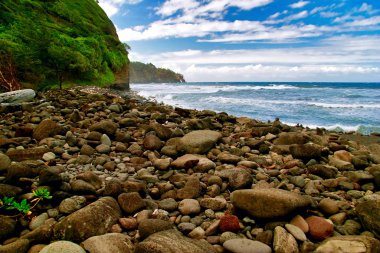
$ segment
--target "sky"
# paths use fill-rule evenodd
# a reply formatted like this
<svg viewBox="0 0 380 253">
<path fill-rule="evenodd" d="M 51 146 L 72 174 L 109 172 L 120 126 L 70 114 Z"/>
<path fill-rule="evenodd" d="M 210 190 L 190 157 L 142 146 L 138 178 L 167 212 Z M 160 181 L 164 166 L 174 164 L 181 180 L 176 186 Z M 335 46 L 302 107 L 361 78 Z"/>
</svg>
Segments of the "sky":
<svg viewBox="0 0 380 253">
<path fill-rule="evenodd" d="M 129 60 L 151 63 L 159 67 L 168 68 L 183 74 L 187 82 L 283 82 L 380 82 L 380 0 L 206 0 L 100 0 L 99 3 L 115 25 L 120 39 L 131 47 Z"/>
</svg>

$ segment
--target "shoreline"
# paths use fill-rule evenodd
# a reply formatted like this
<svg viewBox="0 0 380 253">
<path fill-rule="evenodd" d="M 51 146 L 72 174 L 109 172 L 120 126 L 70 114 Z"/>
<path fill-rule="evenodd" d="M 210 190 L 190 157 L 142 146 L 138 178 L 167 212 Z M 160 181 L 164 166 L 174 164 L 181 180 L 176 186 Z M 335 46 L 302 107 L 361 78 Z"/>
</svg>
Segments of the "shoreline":
<svg viewBox="0 0 380 253">
<path fill-rule="evenodd" d="M 352 243 L 360 245 L 366 253 L 378 252 L 380 248 L 380 221 L 377 214 L 380 206 L 380 144 L 372 143 L 376 138 L 349 134 L 343 135 L 321 130 L 288 126 L 276 120 L 270 123 L 206 110 L 200 111 L 174 107 L 149 101 L 133 92 L 121 97 L 120 92 L 94 87 L 78 87 L 67 90 L 53 90 L 37 94 L 36 105 L 0 115 L 0 196 L 14 197 L 15 201 L 30 201 L 32 191 L 41 188 L 46 189 L 53 198 L 43 200 L 31 210 L 32 216 L 6 217 L 17 214 L 16 210 L 5 210 L 0 207 L 0 223 L 6 226 L 0 232 L 0 252 L 26 252 L 34 247 L 46 247 L 45 251 L 56 248 L 57 242 L 83 253 L 83 248 L 92 253 L 101 247 L 106 252 L 115 247 L 121 252 L 149 253 L 164 252 L 204 253 L 243 252 L 254 249 L 260 252 L 327 252 L 336 252 L 342 248 L 350 250 Z M 368 141 L 364 146 L 358 142 L 364 140 Z"/>
<path fill-rule="evenodd" d="M 324 128 L 330 131 L 345 133 L 350 132 L 356 132 L 366 135 L 380 132 L 379 118 L 374 111 L 380 106 L 376 102 L 378 96 L 372 97 L 370 90 L 377 88 L 370 86 L 361 91 L 356 89 L 362 86 L 348 87 L 347 92 L 329 83 L 326 87 L 310 85 L 303 87 L 302 83 L 282 83 L 278 84 L 256 83 L 225 83 L 221 84 L 209 83 L 194 83 L 186 87 L 179 84 L 161 84 L 131 85 L 132 89 L 136 90 L 148 99 L 152 97 L 157 101 L 176 106 L 201 110 L 206 109 L 217 111 L 224 111 L 237 117 L 243 116 L 264 121 L 272 121 L 276 118 L 289 125 L 301 125 L 311 128 Z M 347 99 L 351 100 L 351 96 L 356 99 L 349 103 Z M 337 95 L 336 103 L 332 100 Z M 367 119 L 362 115 L 368 115 Z M 367 100 L 369 104 L 365 104 Z"/>
<path fill-rule="evenodd" d="M 292 127 L 295 127 L 307 130 L 315 130 L 320 129 L 327 133 L 331 133 L 345 136 L 349 136 L 354 135 L 358 137 L 352 139 L 358 140 L 364 143 L 369 144 L 376 143 L 380 143 L 380 133 L 375 132 L 368 134 L 363 134 L 357 131 L 352 130 L 348 131 L 342 130 L 344 131 L 338 131 L 332 130 L 328 127 L 308 126 L 301 123 L 297 123 L 291 124 L 282 122 L 282 124 Z M 138 94 L 139 93 L 131 88 L 127 91 L 124 91 L 123 95 L 124 93 L 133 98 L 137 98 L 141 101 L 151 102 L 170 107 L 175 108 L 177 107 L 182 108 L 181 106 L 171 105 L 164 102 L 160 102 L 153 96 L 149 97 L 145 97 Z M 245 116 L 241 116 L 241 118 L 247 118 L 264 123 L 266 122 L 260 120 Z M 201 110 L 188 108 L 183 108 L 188 110 L 203 111 Z M 230 115 L 234 117 L 239 118 L 239 116 Z M 274 121 L 268 121 L 268 124 Z M 339 125 L 334 128 L 340 128 Z M 358 128 L 361 126 L 357 126 Z M 207 110 L 209 109 L 202 109 Z M 335 126 L 330 126 L 333 127 Z M 281 119 L 280 120 L 281 123 Z"/>
</svg>

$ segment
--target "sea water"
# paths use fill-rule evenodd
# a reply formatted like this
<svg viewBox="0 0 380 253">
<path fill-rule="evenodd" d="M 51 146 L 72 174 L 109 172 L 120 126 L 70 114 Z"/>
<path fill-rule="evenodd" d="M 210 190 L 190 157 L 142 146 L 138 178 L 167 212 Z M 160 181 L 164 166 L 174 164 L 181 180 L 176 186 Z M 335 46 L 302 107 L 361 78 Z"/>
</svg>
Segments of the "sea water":
<svg viewBox="0 0 380 253">
<path fill-rule="evenodd" d="M 186 83 L 170 84 L 166 83 L 156 84 L 132 84 L 131 89 L 137 92 L 140 96 L 170 105 L 186 108 L 201 110 L 207 109 L 222 112 L 237 116 L 244 116 L 263 121 L 272 121 L 278 118 L 284 123 L 291 125 L 299 124 L 313 128 L 320 127 L 336 131 L 355 131 L 365 134 L 380 132 L 380 83 L 259 83 L 216 83 L 208 82 L 206 83 Z"/>
</svg>

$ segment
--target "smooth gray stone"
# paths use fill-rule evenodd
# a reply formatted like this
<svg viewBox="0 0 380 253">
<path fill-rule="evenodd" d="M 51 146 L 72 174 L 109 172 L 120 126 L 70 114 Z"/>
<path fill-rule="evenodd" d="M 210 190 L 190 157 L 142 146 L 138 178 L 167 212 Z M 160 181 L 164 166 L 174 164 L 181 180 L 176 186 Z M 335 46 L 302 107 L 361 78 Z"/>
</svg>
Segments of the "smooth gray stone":
<svg viewBox="0 0 380 253">
<path fill-rule="evenodd" d="M 26 102 L 32 100 L 35 96 L 36 94 L 34 90 L 30 89 L 22 89 L 24 90 L 20 90 L 2 93 L 0 95 L 0 103 L 17 103 Z"/>
</svg>

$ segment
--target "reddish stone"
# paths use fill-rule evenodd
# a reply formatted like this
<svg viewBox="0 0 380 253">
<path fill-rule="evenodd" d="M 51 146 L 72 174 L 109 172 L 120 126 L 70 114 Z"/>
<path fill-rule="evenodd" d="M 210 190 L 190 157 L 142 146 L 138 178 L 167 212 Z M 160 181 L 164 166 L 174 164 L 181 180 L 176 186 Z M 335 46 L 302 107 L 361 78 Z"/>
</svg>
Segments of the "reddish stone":
<svg viewBox="0 0 380 253">
<path fill-rule="evenodd" d="M 227 214 L 226 214 L 220 218 L 219 229 L 223 232 L 229 231 L 233 232 L 237 232 L 240 230 L 240 226 L 238 217 L 233 215 Z"/>
<path fill-rule="evenodd" d="M 306 218 L 306 222 L 308 223 L 309 227 L 309 233 L 313 239 L 320 241 L 321 241 L 327 238 L 333 234 L 334 228 L 333 224 L 329 222 L 325 219 L 321 217 L 313 216 Z"/>
</svg>

